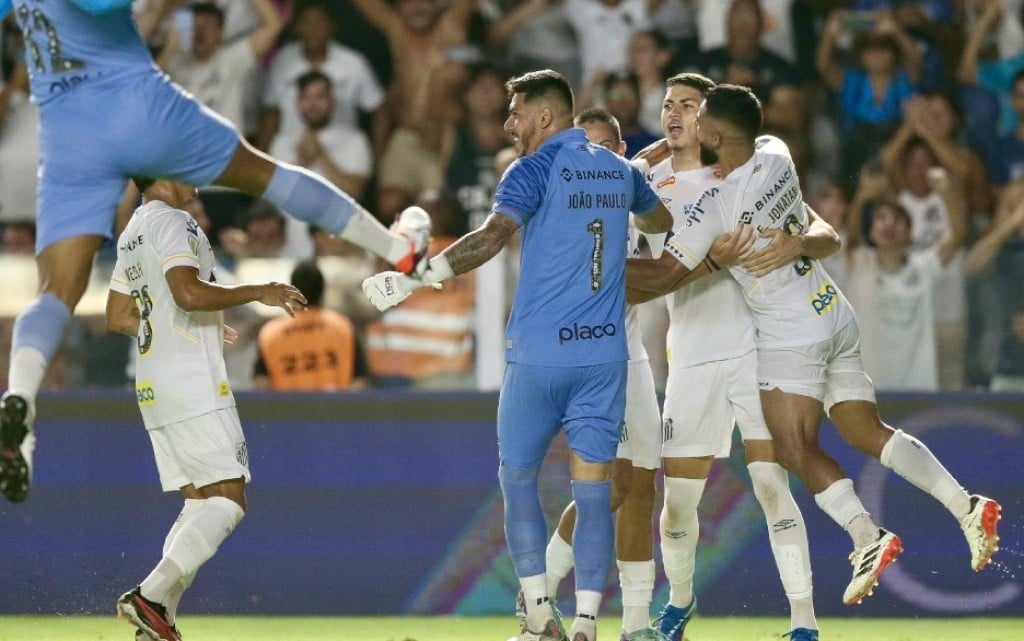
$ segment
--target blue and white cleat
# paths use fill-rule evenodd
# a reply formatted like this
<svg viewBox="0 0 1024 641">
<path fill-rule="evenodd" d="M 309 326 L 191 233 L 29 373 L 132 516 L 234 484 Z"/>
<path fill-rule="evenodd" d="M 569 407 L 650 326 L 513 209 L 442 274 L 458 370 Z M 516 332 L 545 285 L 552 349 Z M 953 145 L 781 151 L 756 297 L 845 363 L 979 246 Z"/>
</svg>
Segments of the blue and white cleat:
<svg viewBox="0 0 1024 641">
<path fill-rule="evenodd" d="M 649 627 L 634 631 L 628 634 L 623 632 L 619 641 L 669 641 L 667 636 L 657 629 L 652 627 Z"/>
<path fill-rule="evenodd" d="M 695 598 L 687 608 L 680 608 L 667 604 L 663 608 L 658 618 L 655 622 L 658 631 L 669 641 L 682 641 L 685 628 L 695 613 L 696 600 Z"/>
<path fill-rule="evenodd" d="M 796 628 L 791 631 L 783 635 L 783 638 L 789 637 L 790 641 L 819 641 L 819 634 L 818 630 L 805 628 Z"/>
</svg>

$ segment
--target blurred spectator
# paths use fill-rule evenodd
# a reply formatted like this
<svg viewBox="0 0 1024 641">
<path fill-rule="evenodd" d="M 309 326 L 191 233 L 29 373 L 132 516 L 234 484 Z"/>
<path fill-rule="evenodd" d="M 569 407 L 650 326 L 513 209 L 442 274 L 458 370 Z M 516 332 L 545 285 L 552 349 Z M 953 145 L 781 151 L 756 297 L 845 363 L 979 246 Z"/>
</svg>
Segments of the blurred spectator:
<svg viewBox="0 0 1024 641">
<path fill-rule="evenodd" d="M 823 184 L 812 191 L 804 192 L 811 195 L 810 202 L 814 210 L 823 220 L 831 225 L 839 235 L 841 247 L 848 247 L 847 214 L 849 207 L 849 201 L 844 190 L 838 182 L 834 180 Z M 847 279 L 847 268 L 846 259 L 843 252 L 837 252 L 819 261 L 839 288 L 845 292 Z"/>
<path fill-rule="evenodd" d="M 260 24 L 245 37 L 226 44 L 224 40 L 225 15 L 223 10 L 214 2 L 202 2 L 191 5 L 193 24 L 190 47 L 185 50 L 181 46 L 185 37 L 173 27 L 157 61 L 169 76 L 203 103 L 232 122 L 243 132 L 252 132 L 253 126 L 245 120 L 245 105 L 260 59 L 275 43 L 283 25 L 276 10 L 269 0 L 250 0 L 260 16 Z"/>
<path fill-rule="evenodd" d="M 977 23 L 971 32 L 962 54 L 957 76 L 960 83 L 968 87 L 976 87 L 992 93 L 1000 102 L 999 123 L 997 133 L 1001 135 L 1009 135 L 1016 131 L 1018 125 L 1017 112 L 1012 105 L 1012 91 L 1016 74 L 1024 69 L 1024 49 L 1017 50 L 1013 55 L 994 58 L 990 60 L 982 60 L 983 48 L 987 39 L 999 23 L 1010 21 L 1024 24 L 1024 7 L 1018 7 L 1017 13 L 1005 14 L 999 0 L 976 0 L 979 13 Z"/>
<path fill-rule="evenodd" d="M 362 281 L 377 272 L 376 258 L 364 249 L 340 237 L 332 235 L 321 229 L 314 228 L 310 230 L 315 249 L 316 263 L 325 277 L 324 307 L 345 315 L 354 323 L 359 335 L 366 323 L 377 319 L 379 313 L 361 290 Z"/>
<path fill-rule="evenodd" d="M 817 67 L 826 86 L 838 94 L 839 99 L 842 146 L 841 178 L 847 186 L 855 183 L 857 172 L 867 159 L 875 154 L 883 142 L 896 130 L 903 118 L 902 103 L 916 93 L 915 87 L 920 76 L 921 52 L 888 13 L 871 16 L 838 9 L 829 15 L 816 57 Z M 844 66 L 836 56 L 836 45 L 840 37 L 854 37 L 856 66 Z"/>
<path fill-rule="evenodd" d="M 220 237 L 221 244 L 224 250 L 238 260 L 249 258 L 275 258 L 298 259 L 308 258 L 308 255 L 298 255 L 288 251 L 286 218 L 270 201 L 258 200 L 249 208 L 244 217 L 244 230 L 235 228 L 222 231 Z"/>
<path fill-rule="evenodd" d="M 446 281 L 442 289 L 425 288 L 413 293 L 398 307 L 385 311 L 380 320 L 366 327 L 366 359 L 376 386 L 444 389 L 473 387 L 475 274 L 471 272 Z M 430 255 L 435 255 L 457 239 L 456 229 L 464 216 L 455 197 L 447 192 L 431 191 L 421 195 L 418 202 L 431 216 L 435 235 L 430 244 Z"/>
<path fill-rule="evenodd" d="M 940 164 L 940 158 L 925 138 L 913 137 L 900 149 L 897 175 L 898 201 L 909 212 L 912 223 L 912 251 L 924 251 L 933 248 L 956 227 L 967 223 L 956 219 L 967 215 L 966 207 L 950 209 L 943 194 L 936 190 L 929 176 L 933 169 L 942 166 L 948 174 L 952 182 L 960 183 L 964 174 Z M 963 268 L 963 252 L 959 252 L 948 263 L 941 278 L 935 285 L 935 316 L 939 361 L 939 379 L 941 390 L 960 390 L 965 382 L 966 307 L 965 276 Z"/>
<path fill-rule="evenodd" d="M 284 130 L 276 137 L 270 148 L 271 155 L 306 168 L 324 177 L 357 200 L 362 199 L 373 169 L 373 160 L 368 138 L 362 131 L 347 124 L 333 121 L 335 101 L 335 95 L 330 77 L 317 69 L 303 74 L 295 81 L 298 87 L 296 101 L 302 128 L 297 130 Z M 308 233 L 308 225 L 297 220 L 301 225 L 302 233 Z"/>
<path fill-rule="evenodd" d="M 823 3 L 812 0 L 760 0 L 763 28 L 761 42 L 766 49 L 780 56 L 796 67 L 807 80 L 814 75 L 813 61 L 816 33 L 814 26 L 814 11 Z M 691 0 L 697 7 L 699 46 L 704 51 L 726 45 L 726 31 L 727 13 L 723 12 L 723 0 Z"/>
<path fill-rule="evenodd" d="M 495 154 L 508 145 L 508 137 L 503 127 L 507 116 L 508 97 L 504 85 L 507 76 L 495 66 L 478 65 L 471 69 L 467 85 L 462 97 L 465 108 L 465 115 L 455 132 L 453 145 L 445 170 L 445 187 L 457 197 L 467 217 L 456 226 L 454 235 L 459 236 L 477 227 L 490 212 L 498 179 L 494 170 Z"/>
<path fill-rule="evenodd" d="M 465 66 L 480 59 L 480 48 L 468 44 L 468 25 L 477 0 L 452 0 L 445 5 L 438 0 L 399 0 L 392 6 L 379 0 L 351 0 L 370 24 L 386 35 L 392 54 L 395 75 L 388 90 L 389 115 L 395 126 L 378 164 L 378 215 L 387 223 L 423 190 L 440 188 L 443 184 L 440 162 L 444 135 L 458 119 L 461 111 L 459 97 L 465 78 Z"/>
<path fill-rule="evenodd" d="M 574 88 L 579 88 L 582 82 L 578 48 L 575 34 L 559 2 L 555 0 L 480 0 L 481 10 L 488 22 L 487 39 L 489 47 L 504 52 L 497 55 L 499 60 L 514 76 L 534 70 L 550 68 L 564 74 Z"/>
<path fill-rule="evenodd" d="M 597 94 L 609 74 L 625 72 L 627 68 L 627 58 L 629 42 L 636 31 L 650 29 L 647 0 L 563 0 L 563 10 L 576 35 L 582 68 L 581 93 L 592 96 Z M 581 97 L 576 106 L 578 110 L 591 105 L 591 101 Z"/>
<path fill-rule="evenodd" d="M 650 27 L 663 36 L 673 57 L 685 51 L 695 51 L 698 47 L 698 12 L 694 0 L 649 0 L 648 5 Z"/>
<path fill-rule="evenodd" d="M 257 389 L 272 389 L 278 391 L 333 391 L 349 389 L 358 384 L 356 377 L 357 345 L 355 330 L 351 321 L 342 314 L 323 308 L 324 277 L 314 261 L 306 261 L 296 265 L 289 280 L 307 299 L 307 308 L 296 312 L 295 317 L 281 316 L 266 322 L 258 333 L 259 355 L 254 366 L 253 383 Z"/>
<path fill-rule="evenodd" d="M 977 241 L 968 253 L 965 262 L 965 269 L 969 275 L 976 276 L 991 265 L 995 265 L 994 275 L 1000 294 L 1000 316 L 1001 328 L 998 345 L 998 358 L 989 388 L 993 391 L 1009 391 L 1024 392 L 1024 289 L 1020 286 L 1024 278 L 1024 179 L 1018 179 L 1006 187 L 997 206 L 994 223 L 985 235 Z"/>
<path fill-rule="evenodd" d="M 14 64 L 10 75 L 0 89 L 0 221 L 36 220 L 36 193 L 35 186 L 39 160 L 38 131 L 39 112 L 37 106 L 29 101 L 27 69 L 24 62 L 19 61 Z"/>
<path fill-rule="evenodd" d="M 374 151 L 380 152 L 387 134 L 387 120 L 383 107 L 385 98 L 383 90 L 369 63 L 362 54 L 335 41 L 337 27 L 332 13 L 324 0 L 309 0 L 298 7 L 291 29 L 298 41 L 284 45 L 275 56 L 267 72 L 260 121 L 255 143 L 260 149 L 269 149 L 276 135 L 294 136 L 306 127 L 297 108 L 298 78 L 311 70 L 318 70 L 330 78 L 334 101 L 331 122 L 352 129 L 360 128 L 360 113 L 366 113 L 371 121 L 370 136 Z"/>
<path fill-rule="evenodd" d="M 886 168 L 895 174 L 897 183 L 902 183 L 900 154 L 909 139 L 916 136 L 925 141 L 942 166 L 958 181 L 966 183 L 966 190 L 969 242 L 975 229 L 985 229 L 990 223 L 992 212 L 992 194 L 983 163 L 976 153 L 960 142 L 961 118 L 952 100 L 947 94 L 921 94 L 907 101 L 904 106 L 906 117 L 898 131 L 882 150 L 881 157 Z M 987 274 L 977 276 L 964 284 L 966 319 L 964 362 L 965 384 L 986 386 L 995 362 L 996 336 L 999 330 L 998 319 L 999 294 L 991 278 Z M 940 319 L 946 313 L 940 312 Z"/>
<path fill-rule="evenodd" d="M 605 108 L 616 117 L 620 124 L 622 140 L 627 145 L 626 152 L 627 157 L 639 151 L 651 143 L 657 141 L 661 136 L 646 129 L 639 120 L 640 110 L 640 86 L 636 75 L 629 72 L 610 74 L 605 78 L 602 95 Z"/>
<path fill-rule="evenodd" d="M 932 247 L 916 252 L 910 252 L 913 222 L 909 213 L 899 202 L 884 197 L 874 186 L 873 179 L 864 173 L 851 210 L 846 256 L 848 261 L 848 282 L 843 290 L 857 312 L 865 368 L 879 390 L 938 391 L 939 373 L 936 333 L 934 287 L 949 262 L 963 243 L 966 230 L 962 189 L 939 167 L 930 170 L 929 179 L 933 191 L 940 194 L 952 214 L 951 219 L 955 224 Z M 869 245 L 861 245 L 861 206 L 872 204 L 868 232 Z"/>
<path fill-rule="evenodd" d="M 899 155 L 911 138 L 916 136 L 925 141 L 944 167 L 966 185 L 968 214 L 981 214 L 987 219 L 990 215 L 992 204 L 991 191 L 982 159 L 962 142 L 959 134 L 962 120 L 954 100 L 944 93 L 918 94 L 904 102 L 905 118 L 893 136 L 881 149 L 880 158 L 887 171 L 896 173 L 897 181 L 901 181 Z"/>
<path fill-rule="evenodd" d="M 1009 19 L 998 21 L 994 29 L 985 36 L 985 47 L 993 49 L 997 58 L 1009 58 L 1018 54 L 1024 47 L 1024 19 L 1020 20 Z M 964 30 L 966 34 L 973 34 L 977 27 L 981 16 L 987 8 L 988 1 L 983 0 L 971 0 L 963 3 L 964 23 Z M 1018 16 L 1024 9 L 1024 0 L 996 0 L 1000 6 L 1002 13 L 1008 16 Z"/>
<path fill-rule="evenodd" d="M 1014 75 L 1011 87 L 1011 107 L 1017 120 L 1017 128 L 1005 135 L 997 138 L 992 144 L 987 157 L 987 165 L 991 182 L 997 193 L 1001 193 L 1008 184 L 1024 176 L 1024 67 Z"/>
<path fill-rule="evenodd" d="M 694 59 L 682 59 L 676 66 L 684 71 L 697 71 L 719 82 L 749 86 L 762 101 L 766 125 L 798 132 L 806 130 L 809 117 L 808 97 L 802 87 L 802 81 L 795 67 L 783 57 L 765 48 L 761 39 L 766 29 L 760 3 L 756 0 L 733 0 L 726 15 L 726 32 L 724 45 L 708 49 L 702 41 L 703 51 Z"/>
<path fill-rule="evenodd" d="M 14 220 L 2 224 L 2 244 L 0 244 L 0 254 L 8 255 L 35 256 L 35 224 L 33 220 Z"/>
<path fill-rule="evenodd" d="M 652 29 L 636 32 L 630 41 L 628 51 L 628 68 L 638 79 L 640 102 L 639 121 L 646 130 L 656 133 L 661 131 L 661 115 L 665 94 L 666 69 L 671 61 L 672 55 L 669 42 L 661 32 Z"/>
</svg>

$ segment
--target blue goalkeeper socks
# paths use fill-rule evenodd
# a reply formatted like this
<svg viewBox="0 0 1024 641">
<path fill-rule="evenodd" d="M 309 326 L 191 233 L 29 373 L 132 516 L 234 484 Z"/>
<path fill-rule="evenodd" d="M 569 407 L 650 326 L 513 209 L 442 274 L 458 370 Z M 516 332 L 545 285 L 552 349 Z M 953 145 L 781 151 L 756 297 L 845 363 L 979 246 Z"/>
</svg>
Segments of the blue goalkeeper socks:
<svg viewBox="0 0 1024 641">
<path fill-rule="evenodd" d="M 538 493 L 537 478 L 540 468 L 515 468 L 499 465 L 499 479 L 504 499 L 505 535 L 517 576 L 527 577 L 545 574 L 545 555 L 547 540 L 547 529 Z"/>
<path fill-rule="evenodd" d="M 573 538 L 573 550 L 575 562 L 576 591 L 584 590 L 603 593 L 604 588 L 613 552 L 614 530 L 612 514 L 610 509 L 611 493 L 611 481 L 589 482 L 572 480 L 572 492 L 577 511 L 577 516 Z"/>
<path fill-rule="evenodd" d="M 47 363 L 51 361 L 61 342 L 65 328 L 71 319 L 72 313 L 65 303 L 51 294 L 43 293 L 38 295 L 16 319 L 13 330 L 11 351 L 12 355 L 21 348 L 31 348 L 41 352 Z"/>
<path fill-rule="evenodd" d="M 265 192 L 262 197 L 276 205 L 287 214 L 334 234 L 340 234 L 346 227 L 355 209 L 355 202 L 351 197 L 307 169 L 285 163 L 279 163 Z"/>
</svg>

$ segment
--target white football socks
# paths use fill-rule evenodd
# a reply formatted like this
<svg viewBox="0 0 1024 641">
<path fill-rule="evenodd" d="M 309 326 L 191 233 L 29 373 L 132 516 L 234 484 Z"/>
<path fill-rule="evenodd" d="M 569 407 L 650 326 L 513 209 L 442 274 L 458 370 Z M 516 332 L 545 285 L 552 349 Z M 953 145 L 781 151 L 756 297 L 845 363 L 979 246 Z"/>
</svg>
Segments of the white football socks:
<svg viewBox="0 0 1024 641">
<path fill-rule="evenodd" d="M 970 508 L 970 498 L 968 494 L 921 441 L 901 430 L 896 430 L 881 451 L 880 462 L 917 487 L 937 499 L 960 521 L 965 517 Z"/>
<path fill-rule="evenodd" d="M 664 477 L 664 505 L 660 519 L 662 556 L 665 572 L 671 586 L 669 604 L 681 608 L 689 606 L 693 600 L 693 580 L 696 552 L 699 535 L 699 526 L 697 507 L 705 487 L 706 479 L 693 479 Z"/>
<path fill-rule="evenodd" d="M 770 462 L 753 462 L 747 465 L 752 481 L 755 495 L 765 513 L 770 542 L 783 587 L 790 604 L 792 629 L 801 628 L 818 629 L 814 612 L 812 593 L 812 577 L 806 528 L 802 514 L 791 493 L 788 474 L 779 464 Z"/>
<path fill-rule="evenodd" d="M 843 478 L 833 483 L 820 493 L 814 495 L 815 501 L 824 512 L 850 534 L 855 550 L 875 541 L 878 537 L 878 527 L 873 521 L 856 494 L 852 480 L 848 478 Z"/>
<path fill-rule="evenodd" d="M 140 585 L 143 596 L 164 605 L 169 594 L 184 589 L 201 566 L 213 556 L 222 541 L 231 533 L 244 515 L 242 508 L 230 499 L 218 496 L 205 499 L 202 506 L 181 523 L 164 556 L 151 573 Z"/>
<path fill-rule="evenodd" d="M 574 565 L 574 557 L 572 545 L 564 540 L 556 529 L 549 542 L 546 549 L 545 565 L 547 588 L 547 596 L 552 599 L 556 599 L 559 586 L 561 582 L 568 574 Z"/>
<path fill-rule="evenodd" d="M 617 561 L 622 599 L 622 631 L 627 634 L 646 628 L 650 625 L 650 604 L 652 600 L 655 581 L 655 564 L 653 559 L 648 561 Z"/>
</svg>

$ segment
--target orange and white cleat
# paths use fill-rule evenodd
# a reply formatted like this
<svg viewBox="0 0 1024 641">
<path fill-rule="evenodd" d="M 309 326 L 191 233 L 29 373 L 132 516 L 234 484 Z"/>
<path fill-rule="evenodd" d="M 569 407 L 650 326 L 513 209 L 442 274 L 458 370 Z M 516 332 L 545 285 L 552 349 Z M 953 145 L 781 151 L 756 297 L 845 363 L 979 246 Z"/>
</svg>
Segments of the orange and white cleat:
<svg viewBox="0 0 1024 641">
<path fill-rule="evenodd" d="M 430 237 L 432 233 L 432 221 L 428 213 L 419 206 L 411 206 L 401 212 L 392 227 L 392 231 L 410 240 L 410 249 L 407 255 L 395 263 L 396 270 L 408 275 L 415 277 L 421 276 L 426 269 Z"/>
<path fill-rule="evenodd" d="M 980 571 L 988 565 L 993 554 L 999 549 L 998 544 L 997 524 L 1001 517 L 1001 505 L 994 500 L 978 495 L 971 495 L 970 500 L 970 510 L 961 522 L 961 527 L 964 533 L 971 551 L 971 567 L 976 571 Z"/>
<path fill-rule="evenodd" d="M 874 587 L 878 585 L 878 578 L 887 566 L 894 561 L 903 550 L 900 538 L 894 534 L 883 529 L 879 529 L 879 537 L 875 541 L 856 550 L 850 556 L 850 560 L 853 567 L 853 578 L 844 593 L 843 600 L 845 604 L 850 605 L 860 604 L 863 598 L 872 594 Z"/>
</svg>

